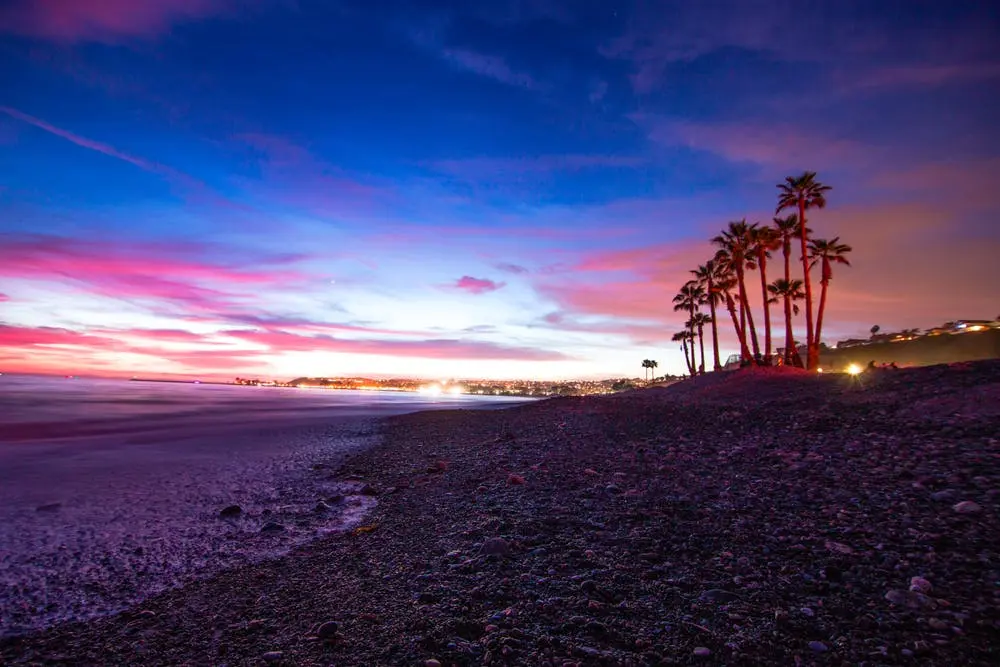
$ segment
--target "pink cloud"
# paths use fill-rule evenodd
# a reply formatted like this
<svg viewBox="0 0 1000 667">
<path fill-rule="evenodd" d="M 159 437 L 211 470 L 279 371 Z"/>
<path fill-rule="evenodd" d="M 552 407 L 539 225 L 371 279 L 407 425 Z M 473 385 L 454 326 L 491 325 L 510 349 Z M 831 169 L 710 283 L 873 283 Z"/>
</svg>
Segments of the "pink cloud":
<svg viewBox="0 0 1000 667">
<path fill-rule="evenodd" d="M 546 350 L 505 345 L 479 341 L 465 341 L 453 339 L 436 339 L 408 341 L 341 339 L 325 336 L 304 336 L 278 330 L 258 331 L 232 330 L 224 332 L 227 336 L 265 346 L 276 352 L 287 351 L 313 352 L 317 351 L 334 353 L 379 355 L 433 359 L 473 359 L 546 361 L 565 360 L 569 358 L 562 353 Z"/>
<path fill-rule="evenodd" d="M 146 246 L 134 243 L 97 243 L 53 237 L 11 237 L 0 244 L 0 276 L 56 281 L 84 286 L 87 290 L 107 296 L 133 298 L 145 298 L 182 304 L 207 310 L 216 311 L 232 308 L 262 286 L 285 285 L 308 280 L 308 276 L 290 269 L 254 270 L 236 269 L 214 262 L 189 260 L 193 246 L 172 247 L 161 244 Z"/>
<path fill-rule="evenodd" d="M 973 62 L 956 64 L 925 64 L 906 66 L 895 66 L 876 68 L 861 74 L 854 74 L 844 82 L 843 89 L 848 92 L 871 89 L 920 88 L 932 88 L 948 85 L 980 82 L 1000 78 L 1000 63 L 992 62 Z"/>
<path fill-rule="evenodd" d="M 231 9 L 234 4 L 231 0 L 157 0 L 153 1 L 131 0 L 14 0 L 12 5 L 0 11 L 0 26 L 6 32 L 67 42 L 88 41 L 117 42 L 127 38 L 151 38 L 167 33 L 174 24 L 193 21 L 216 15 Z"/>
<path fill-rule="evenodd" d="M 7 294 L 0 293 L 0 302 L 5 302 L 10 300 L 10 298 Z"/>
<path fill-rule="evenodd" d="M 473 294 L 482 294 L 499 290 L 504 287 L 506 283 L 500 283 L 487 279 L 474 278 L 466 275 L 456 281 L 453 287 Z"/>
</svg>

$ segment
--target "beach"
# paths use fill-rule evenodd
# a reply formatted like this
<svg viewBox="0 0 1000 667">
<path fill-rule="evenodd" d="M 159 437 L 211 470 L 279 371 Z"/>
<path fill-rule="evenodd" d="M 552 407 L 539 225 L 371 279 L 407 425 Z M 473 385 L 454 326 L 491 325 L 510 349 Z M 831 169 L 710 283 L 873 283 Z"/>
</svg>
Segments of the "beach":
<svg viewBox="0 0 1000 667">
<path fill-rule="evenodd" d="M 989 361 L 845 376 L 770 369 L 714 374 L 669 386 L 604 397 L 554 399 L 501 410 L 432 410 L 378 420 L 378 443 L 325 457 L 320 447 L 299 464 L 374 501 L 349 529 L 319 537 L 271 558 L 234 565 L 146 598 L 125 611 L 0 640 L 0 662 L 11 664 L 176 665 L 180 664 L 389 665 L 921 664 L 990 665 L 1000 658 L 1000 362 Z"/>
</svg>

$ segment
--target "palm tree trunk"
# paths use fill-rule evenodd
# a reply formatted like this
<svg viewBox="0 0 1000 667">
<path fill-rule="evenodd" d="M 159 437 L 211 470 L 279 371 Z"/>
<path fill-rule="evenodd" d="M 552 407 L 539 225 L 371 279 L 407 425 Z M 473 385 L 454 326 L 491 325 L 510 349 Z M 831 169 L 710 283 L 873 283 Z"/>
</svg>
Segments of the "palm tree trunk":
<svg viewBox="0 0 1000 667">
<path fill-rule="evenodd" d="M 756 361 L 760 354 L 759 344 L 751 309 L 749 305 L 745 283 L 745 276 L 742 268 L 738 268 L 737 273 L 741 301 L 743 302 L 747 320 L 747 324 L 749 328 L 753 350 L 753 357 Z"/>
<path fill-rule="evenodd" d="M 824 278 L 821 282 L 821 295 L 818 310 L 815 334 L 817 365 L 818 363 L 819 346 L 821 339 L 821 333 L 829 280 Z M 825 276 L 827 269 L 826 265 L 823 268 Z"/>
<path fill-rule="evenodd" d="M 758 261 L 761 279 L 761 284 L 764 312 L 765 344 L 765 365 L 770 365 L 771 351 L 772 347 L 771 326 L 770 312 L 769 308 L 766 275 L 766 255 L 761 251 Z"/>
<path fill-rule="evenodd" d="M 692 302 L 689 309 L 690 318 L 689 321 L 689 328 L 691 344 L 691 361 L 692 375 L 696 374 L 697 367 L 696 360 L 695 335 L 694 315 L 695 315 L 696 304 Z"/>
<path fill-rule="evenodd" d="M 807 360 L 806 365 L 807 371 L 815 368 L 818 362 L 818 348 L 815 344 L 814 337 L 812 301 L 812 290 L 807 249 L 807 232 L 805 212 L 805 199 L 800 196 L 799 201 L 800 240 L 802 256 L 801 258 L 804 276 L 806 328 L 807 350 Z"/>
<path fill-rule="evenodd" d="M 704 344 L 703 325 L 699 323 L 698 330 L 698 334 L 700 350 L 700 355 L 701 361 L 699 369 L 699 374 L 704 375 L 705 373 L 705 349 Z M 824 292 L 825 295 L 825 289 Z"/>
<path fill-rule="evenodd" d="M 740 297 L 739 301 L 740 311 L 740 330 L 743 337 L 745 338 L 747 333 L 746 324 L 746 306 L 744 301 Z"/>
<path fill-rule="evenodd" d="M 792 307 L 790 297 L 786 294 L 784 301 L 785 331 L 785 345 L 784 358 L 785 364 L 791 365 L 793 358 L 794 339 L 792 321 Z"/>
<path fill-rule="evenodd" d="M 753 361 L 748 348 L 744 331 L 740 328 L 738 319 L 736 313 L 735 304 L 731 295 L 727 292 L 725 295 L 727 302 L 727 307 L 731 316 L 741 347 L 741 357 L 748 359 L 753 363 Z"/>
<path fill-rule="evenodd" d="M 687 339 L 682 340 L 685 360 L 689 373 L 693 378 L 693 368 L 689 357 L 688 350 Z"/>
<path fill-rule="evenodd" d="M 716 315 L 716 306 L 713 289 L 713 284 L 711 278 L 708 279 L 708 291 L 710 312 L 712 329 L 714 361 L 714 371 L 720 370 L 721 366 L 719 355 L 718 331 Z"/>
</svg>

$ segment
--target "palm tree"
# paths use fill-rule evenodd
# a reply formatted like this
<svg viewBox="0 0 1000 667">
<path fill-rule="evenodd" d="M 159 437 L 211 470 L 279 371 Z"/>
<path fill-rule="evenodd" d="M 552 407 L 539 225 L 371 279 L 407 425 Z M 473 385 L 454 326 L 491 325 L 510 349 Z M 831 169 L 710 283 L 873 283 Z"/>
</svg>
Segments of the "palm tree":
<svg viewBox="0 0 1000 667">
<path fill-rule="evenodd" d="M 806 307 L 807 349 L 807 369 L 814 369 L 818 364 L 818 345 L 814 335 L 813 324 L 811 281 L 809 271 L 810 267 L 807 246 L 808 236 L 806 210 L 812 208 L 824 208 L 826 204 L 825 193 L 833 188 L 822 184 L 816 180 L 816 173 L 807 171 L 798 177 L 786 177 L 785 183 L 777 184 L 780 192 L 776 214 L 787 208 L 797 208 L 800 228 L 800 239 Z"/>
<path fill-rule="evenodd" d="M 644 359 L 641 365 L 645 372 L 644 379 L 648 381 L 649 374 L 648 371 L 651 361 L 647 359 Z"/>
<path fill-rule="evenodd" d="M 709 315 L 700 312 L 695 314 L 691 323 L 693 327 L 697 329 L 697 334 L 700 350 L 700 356 L 701 362 L 699 366 L 699 374 L 705 374 L 705 357 L 704 336 L 703 329 L 706 324 L 710 324 L 712 320 Z"/>
<path fill-rule="evenodd" d="M 815 239 L 809 241 L 810 267 L 819 262 L 821 266 L 821 296 L 817 315 L 814 345 L 818 348 L 821 338 L 823 320 L 829 283 L 832 278 L 832 265 L 836 263 L 851 266 L 845 255 L 853 250 L 849 245 L 839 243 L 839 236 L 831 240 Z"/>
<path fill-rule="evenodd" d="M 718 329 L 716 311 L 717 306 L 723 302 L 724 298 L 716 283 L 719 276 L 719 269 L 718 262 L 713 259 L 691 271 L 699 285 L 705 289 L 705 303 L 709 306 L 712 331 L 714 370 L 717 371 L 721 369 L 719 350 Z"/>
<path fill-rule="evenodd" d="M 685 359 L 689 373 L 693 378 L 694 372 L 693 366 L 688 354 L 688 349 L 687 342 L 690 338 L 691 335 L 689 330 L 683 330 L 672 335 L 672 341 L 677 342 L 682 342 Z"/>
<path fill-rule="evenodd" d="M 688 323 L 689 327 L 690 337 L 693 341 L 694 336 L 693 319 L 696 311 L 703 302 L 705 295 L 704 288 L 699 285 L 696 281 L 688 281 L 680 290 L 673 300 L 674 306 L 674 311 L 688 311 L 690 319 Z M 694 350 L 692 344 L 692 353 L 691 368 L 695 368 Z"/>
<path fill-rule="evenodd" d="M 732 292 L 737 282 L 733 271 L 729 269 L 729 264 L 724 251 L 719 251 L 716 257 L 720 267 L 720 271 L 716 278 L 715 285 L 725 302 L 730 315 L 740 344 L 741 358 L 753 362 L 753 358 L 747 345 L 745 332 L 741 327 L 736 312 L 735 302 Z"/>
<path fill-rule="evenodd" d="M 753 262 L 752 246 L 751 239 L 755 225 L 749 225 L 745 219 L 735 222 L 730 222 L 725 230 L 719 235 L 712 239 L 712 243 L 724 251 L 729 265 L 734 271 L 737 282 L 739 300 L 742 309 L 741 318 L 745 315 L 749 328 L 753 349 L 754 358 L 759 357 L 760 351 L 751 309 L 750 310 L 745 284 L 745 267 Z M 745 337 L 747 327 L 741 325 Z"/>
<path fill-rule="evenodd" d="M 781 240 L 776 230 L 770 227 L 752 226 L 751 231 L 752 250 L 756 266 L 760 272 L 761 285 L 764 314 L 764 328 L 765 340 L 764 363 L 770 365 L 772 344 L 770 311 L 767 277 L 767 261 L 772 250 L 776 250 L 781 244 Z"/>
<path fill-rule="evenodd" d="M 784 364 L 792 364 L 795 357 L 795 348 L 792 324 L 792 314 L 799 314 L 799 308 L 795 301 L 802 299 L 805 295 L 802 289 L 803 281 L 798 279 L 789 280 L 777 279 L 767 287 L 770 295 L 769 302 L 776 303 L 780 298 L 784 303 L 785 333 Z"/>
<path fill-rule="evenodd" d="M 649 360 L 649 364 L 651 379 L 655 381 L 655 370 L 658 366 L 658 362 L 655 360 Z"/>
</svg>

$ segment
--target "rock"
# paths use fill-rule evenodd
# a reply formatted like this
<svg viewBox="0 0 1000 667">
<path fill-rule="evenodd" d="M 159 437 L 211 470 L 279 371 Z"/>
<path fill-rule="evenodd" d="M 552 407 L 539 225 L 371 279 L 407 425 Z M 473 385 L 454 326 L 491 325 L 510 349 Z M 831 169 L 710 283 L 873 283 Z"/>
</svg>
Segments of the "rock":
<svg viewBox="0 0 1000 667">
<path fill-rule="evenodd" d="M 605 487 L 605 491 L 612 494 L 619 494 L 622 492 L 619 486 L 612 484 L 610 484 Z"/>
<path fill-rule="evenodd" d="M 431 658 L 433 659 L 427 659 L 424 663 L 424 667 L 441 667 L 441 663 L 439 660 Z"/>
<path fill-rule="evenodd" d="M 932 588 L 931 582 L 919 576 L 911 577 L 910 584 L 910 591 L 922 593 L 928 593 Z"/>
<path fill-rule="evenodd" d="M 508 485 L 522 485 L 526 483 L 525 477 L 518 475 L 514 474 L 510 474 L 507 479 Z"/>
<path fill-rule="evenodd" d="M 510 543 L 502 538 L 498 537 L 494 537 L 486 540 L 481 547 L 480 552 L 485 555 L 496 555 L 503 556 L 510 552 Z"/>
<path fill-rule="evenodd" d="M 823 653 L 829 650 L 826 644 L 822 642 L 818 641 L 811 641 L 808 645 L 811 650 L 818 653 Z"/>
<path fill-rule="evenodd" d="M 965 514 L 974 514 L 982 511 L 982 507 L 977 503 L 973 501 L 963 501 L 953 505 L 953 510 L 958 513 Z"/>
<path fill-rule="evenodd" d="M 815 612 L 811 608 L 807 607 L 800 608 L 800 613 L 805 616 L 809 618 L 813 618 L 815 616 Z"/>
<path fill-rule="evenodd" d="M 584 475 L 589 476 L 596 476 L 599 474 L 596 470 L 589 468 L 583 470 Z"/>
<path fill-rule="evenodd" d="M 375 487 L 370 484 L 364 484 L 359 491 L 359 495 L 372 496 L 377 495 L 377 491 Z"/>
<path fill-rule="evenodd" d="M 339 630 L 339 623 L 335 621 L 327 621 L 320 625 L 316 633 L 318 637 L 325 640 L 329 640 L 335 638 Z"/>
<path fill-rule="evenodd" d="M 233 517 L 239 516 L 242 512 L 242 508 L 238 505 L 233 505 L 226 507 L 219 512 L 219 516 L 224 518 Z"/>
<path fill-rule="evenodd" d="M 711 652 L 709 648 L 701 646 L 694 648 L 693 654 L 698 657 L 707 657 L 711 655 Z"/>
<path fill-rule="evenodd" d="M 713 602 L 726 603 L 733 602 L 741 599 L 739 595 L 731 592 L 720 589 L 711 589 L 705 591 L 701 594 L 700 599 Z"/>
<path fill-rule="evenodd" d="M 274 533 L 281 532 L 285 530 L 285 528 L 282 524 L 274 522 L 266 522 L 262 527 L 260 533 Z"/>
<path fill-rule="evenodd" d="M 932 629 L 939 630 L 946 630 L 950 627 L 947 622 L 937 618 L 931 618 L 928 620 L 928 624 Z"/>
<path fill-rule="evenodd" d="M 330 505 L 322 501 L 319 501 L 314 508 L 314 513 L 325 513 L 331 509 Z"/>
<path fill-rule="evenodd" d="M 849 555 L 854 553 L 853 548 L 845 544 L 832 541 L 826 541 L 825 546 L 828 550 L 833 551 L 840 554 Z"/>
<path fill-rule="evenodd" d="M 36 510 L 38 512 L 53 512 L 57 511 L 61 508 L 62 504 L 57 502 L 42 505 L 37 507 Z"/>
<path fill-rule="evenodd" d="M 272 651 L 265 653 L 261 656 L 263 661 L 269 663 L 276 663 L 282 660 L 283 656 L 283 651 Z"/>
<path fill-rule="evenodd" d="M 933 599 L 922 593 L 918 592 L 894 589 L 887 592 L 884 597 L 893 604 L 914 609 L 935 609 L 938 605 Z"/>
<path fill-rule="evenodd" d="M 946 489 L 944 490 L 938 491 L 931 494 L 931 499 L 938 502 L 946 502 L 954 499 L 957 494 L 954 489 Z"/>
</svg>

